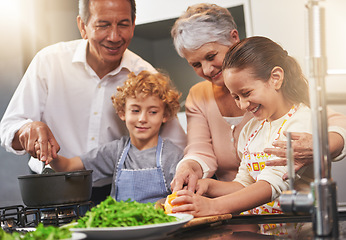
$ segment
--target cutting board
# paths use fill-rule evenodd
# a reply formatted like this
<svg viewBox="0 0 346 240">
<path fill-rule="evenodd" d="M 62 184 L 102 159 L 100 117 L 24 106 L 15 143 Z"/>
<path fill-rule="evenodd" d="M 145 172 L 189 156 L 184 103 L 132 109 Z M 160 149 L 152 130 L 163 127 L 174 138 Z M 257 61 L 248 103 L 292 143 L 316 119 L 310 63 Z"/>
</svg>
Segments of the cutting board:
<svg viewBox="0 0 346 240">
<path fill-rule="evenodd" d="M 198 217 L 191 220 L 183 226 L 183 228 L 187 228 L 196 226 L 201 225 L 214 223 L 223 221 L 224 220 L 230 219 L 232 218 L 232 214 L 224 214 L 220 215 L 216 215 L 204 217 Z"/>
<path fill-rule="evenodd" d="M 217 215 L 202 217 L 198 217 L 191 220 L 183 226 L 183 228 L 187 228 L 200 225 L 209 224 L 223 221 L 224 220 L 230 219 L 232 218 L 232 214 L 220 214 L 222 215 Z M 160 208 L 164 209 L 164 206 L 165 198 L 158 200 L 155 205 L 156 208 Z"/>
</svg>

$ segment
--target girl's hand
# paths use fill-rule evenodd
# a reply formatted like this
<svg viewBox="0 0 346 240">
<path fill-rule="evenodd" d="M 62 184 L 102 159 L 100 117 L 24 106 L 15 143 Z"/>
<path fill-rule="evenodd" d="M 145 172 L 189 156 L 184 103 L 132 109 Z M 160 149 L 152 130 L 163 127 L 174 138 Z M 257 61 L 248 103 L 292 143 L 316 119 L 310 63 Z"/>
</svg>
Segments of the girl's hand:
<svg viewBox="0 0 346 240">
<path fill-rule="evenodd" d="M 175 213 L 185 213 L 193 215 L 195 217 L 207 216 L 217 214 L 219 213 L 213 212 L 213 199 L 208 198 L 195 194 L 188 190 L 182 190 L 177 192 L 178 197 L 171 202 L 173 206 L 172 212 Z"/>
<path fill-rule="evenodd" d="M 211 179 L 202 179 L 198 180 L 196 188 L 196 194 L 199 195 L 205 195 L 205 193 L 207 193 L 209 186 L 210 181 L 209 180 Z"/>
</svg>

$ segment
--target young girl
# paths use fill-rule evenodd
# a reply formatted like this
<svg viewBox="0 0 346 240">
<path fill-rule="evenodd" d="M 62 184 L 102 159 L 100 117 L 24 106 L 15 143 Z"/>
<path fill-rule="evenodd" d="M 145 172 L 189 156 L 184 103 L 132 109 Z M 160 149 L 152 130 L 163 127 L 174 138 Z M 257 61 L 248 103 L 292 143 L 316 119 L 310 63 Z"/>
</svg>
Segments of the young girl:
<svg viewBox="0 0 346 240">
<path fill-rule="evenodd" d="M 137 75 L 131 73 L 122 87 L 118 87 L 116 96 L 112 97 L 113 104 L 120 118 L 124 121 L 129 132 L 129 136 L 125 136 L 120 139 L 101 146 L 79 157 L 67 158 L 59 156 L 50 163 L 53 169 L 57 171 L 93 170 L 93 182 L 102 181 L 103 179 L 112 178 L 112 183 L 111 196 L 119 201 L 128 199 L 135 200 L 139 202 L 154 202 L 161 198 L 165 197 L 171 193 L 169 184 L 174 176 L 177 163 L 183 156 L 182 150 L 176 146 L 168 139 L 163 140 L 159 135 L 160 129 L 163 124 L 175 116 L 180 107 L 179 100 L 180 94 L 173 88 L 168 77 L 160 73 L 152 74 L 146 71 L 143 71 Z M 39 144 L 36 150 L 39 152 Z"/>
<path fill-rule="evenodd" d="M 265 166 L 266 160 L 275 158 L 275 156 L 263 153 L 264 149 L 272 146 L 273 141 L 286 139 L 283 132 L 287 131 L 312 133 L 311 112 L 309 106 L 308 84 L 302 73 L 301 69 L 295 60 L 291 57 L 277 44 L 265 37 L 251 37 L 234 44 L 227 53 L 223 65 L 223 74 L 226 86 L 235 100 L 238 107 L 252 113 L 254 118 L 247 123 L 241 131 L 238 143 L 238 153 L 241 159 L 240 166 L 235 180 L 231 182 L 223 182 L 211 179 L 203 179 L 198 182 L 196 195 L 186 189 L 177 192 L 178 198 L 172 201 L 173 205 L 184 204 L 173 208 L 173 212 L 181 212 L 190 213 L 196 216 L 202 216 L 229 213 L 239 213 L 248 210 L 255 214 L 281 213 L 278 198 L 283 191 L 288 190 L 289 185 L 288 181 L 284 181 L 282 177 L 287 171 L 287 166 Z M 296 190 L 310 189 L 310 183 L 313 179 L 313 166 L 307 166 L 296 173 L 295 186 Z"/>
</svg>

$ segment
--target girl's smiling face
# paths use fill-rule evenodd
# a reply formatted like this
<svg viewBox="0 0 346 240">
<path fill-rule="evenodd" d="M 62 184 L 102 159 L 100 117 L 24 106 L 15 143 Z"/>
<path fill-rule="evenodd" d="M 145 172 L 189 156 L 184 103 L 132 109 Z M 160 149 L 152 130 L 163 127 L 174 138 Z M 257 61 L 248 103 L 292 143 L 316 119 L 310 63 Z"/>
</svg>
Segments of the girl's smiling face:
<svg viewBox="0 0 346 240">
<path fill-rule="evenodd" d="M 246 110 L 252 113 L 257 120 L 264 120 L 273 121 L 283 116 L 288 110 L 281 91 L 280 90 L 283 76 L 283 72 L 281 68 L 275 67 L 272 71 L 271 77 L 266 81 L 256 78 L 249 68 L 242 69 L 230 68 L 224 70 L 223 74 L 226 87 L 228 88 L 238 107 L 243 110 Z"/>
</svg>

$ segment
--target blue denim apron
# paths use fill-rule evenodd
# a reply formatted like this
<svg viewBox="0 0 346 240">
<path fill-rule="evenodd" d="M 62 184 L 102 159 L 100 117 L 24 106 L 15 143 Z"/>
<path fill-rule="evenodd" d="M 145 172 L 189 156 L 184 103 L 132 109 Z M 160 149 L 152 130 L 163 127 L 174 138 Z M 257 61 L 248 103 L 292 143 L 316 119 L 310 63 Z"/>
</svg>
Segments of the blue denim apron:
<svg viewBox="0 0 346 240">
<path fill-rule="evenodd" d="M 130 198 L 130 200 L 144 203 L 149 202 L 155 202 L 160 199 L 166 197 L 169 193 L 165 183 L 165 179 L 161 165 L 161 158 L 163 141 L 159 135 L 156 151 L 156 167 L 152 168 L 142 169 L 122 169 L 129 150 L 131 144 L 130 139 L 122 154 L 117 167 L 117 176 L 115 182 L 116 187 L 115 196 L 116 201 L 125 201 Z M 144 161 L 146 159 L 141 159 Z"/>
</svg>

